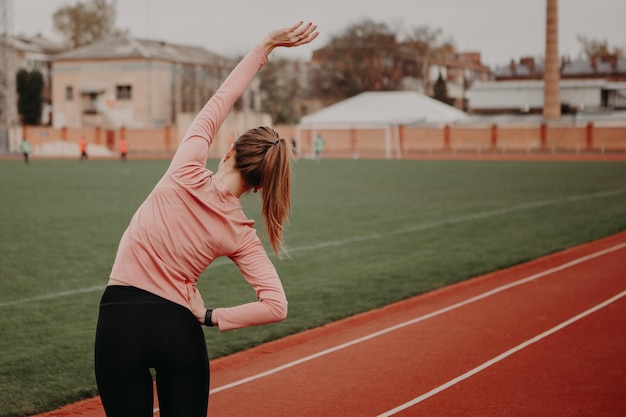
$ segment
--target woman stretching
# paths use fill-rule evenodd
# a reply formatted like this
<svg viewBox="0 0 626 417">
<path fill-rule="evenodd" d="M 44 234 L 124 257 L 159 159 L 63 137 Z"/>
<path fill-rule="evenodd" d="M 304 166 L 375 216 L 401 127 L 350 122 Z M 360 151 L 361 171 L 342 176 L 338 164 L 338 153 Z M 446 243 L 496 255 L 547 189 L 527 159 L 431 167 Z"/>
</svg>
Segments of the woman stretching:
<svg viewBox="0 0 626 417">
<path fill-rule="evenodd" d="M 271 32 L 246 55 L 196 117 L 186 133 L 167 171 L 134 215 L 121 239 L 108 283 L 101 300 L 95 342 L 95 374 L 100 395 L 107 416 L 153 416 L 153 385 L 150 369 L 154 369 L 161 417 L 203 417 L 207 416 L 209 383 L 209 362 L 204 334 L 200 325 L 217 326 L 223 331 L 281 321 L 287 316 L 287 300 L 279 277 L 253 227 L 254 223 L 243 212 L 240 197 L 251 190 L 262 190 L 262 212 L 271 246 L 277 254 L 283 250 L 282 230 L 290 210 L 290 177 L 291 145 L 268 126 L 251 129 L 236 140 L 221 160 L 215 173 L 206 168 L 207 152 L 218 130 L 234 104 L 276 47 L 293 47 L 309 43 L 319 35 L 314 24 L 301 22 L 291 27 Z M 244 277 L 255 290 L 258 301 L 238 306 L 207 309 L 196 285 L 199 275 L 219 256 L 227 256 L 237 265 Z"/>
</svg>

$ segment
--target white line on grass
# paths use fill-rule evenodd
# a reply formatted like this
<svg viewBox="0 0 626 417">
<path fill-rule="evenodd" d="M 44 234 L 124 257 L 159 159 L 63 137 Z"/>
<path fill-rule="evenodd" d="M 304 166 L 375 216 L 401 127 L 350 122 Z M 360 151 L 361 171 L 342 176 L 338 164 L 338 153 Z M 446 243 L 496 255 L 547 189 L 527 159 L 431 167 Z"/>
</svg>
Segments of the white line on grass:
<svg viewBox="0 0 626 417">
<path fill-rule="evenodd" d="M 579 264 L 615 251 L 626 248 L 626 243 L 622 243 L 614 246 L 576 259 L 566 263 L 532 275 L 502 286 L 496 288 L 466 300 L 407 321 L 368 335 L 296 360 L 272 369 L 210 390 L 210 394 L 212 394 L 238 386 L 279 372 L 309 361 L 369 340 L 388 333 L 437 316 L 483 299 L 506 290 L 529 282 L 537 279 L 566 269 Z"/>
<path fill-rule="evenodd" d="M 0 303 L 0 307 L 5 307 L 22 304 L 30 302 L 34 302 L 46 300 L 54 299 L 66 296 L 69 296 L 103 290 L 105 286 L 99 285 L 97 286 L 87 287 L 73 290 L 61 291 L 23 299 L 8 301 Z"/>
<path fill-rule="evenodd" d="M 382 414 L 376 417 L 389 417 L 409 408 L 451 387 L 497 363 L 503 360 L 517 352 L 557 332 L 583 318 L 603 308 L 625 296 L 626 296 L 626 291 L 624 291 L 601 303 L 538 335 L 493 358 L 485 362 L 477 367 L 414 399 Z"/>
<path fill-rule="evenodd" d="M 516 206 L 458 216 L 445 219 L 411 226 L 382 234 L 373 234 L 349 238 L 341 240 L 322 242 L 311 245 L 298 247 L 290 250 L 292 252 L 306 251 L 320 249 L 382 238 L 431 229 L 444 226 L 452 225 L 468 221 L 477 220 L 508 214 L 515 212 L 532 209 L 573 202 L 614 196 L 622 194 L 626 192 L 626 188 L 617 189 L 587 194 L 572 196 L 560 199 L 547 200 L 527 203 Z"/>
<path fill-rule="evenodd" d="M 579 201 L 616 196 L 626 192 L 626 187 L 617 189 L 567 197 L 565 198 L 540 201 L 527 203 L 516 206 L 448 218 L 443 220 L 419 224 L 381 234 L 372 234 L 331 241 L 320 242 L 315 244 L 290 248 L 290 253 L 304 252 L 372 240 L 446 226 L 474 220 L 478 220 L 525 210 Z M 104 290 L 104 285 L 51 293 L 40 296 L 4 302 L 0 302 L 0 308 L 4 307 L 74 295 L 78 294 Z M 211 265 L 211 269 L 232 263 L 228 259 L 219 259 Z"/>
</svg>

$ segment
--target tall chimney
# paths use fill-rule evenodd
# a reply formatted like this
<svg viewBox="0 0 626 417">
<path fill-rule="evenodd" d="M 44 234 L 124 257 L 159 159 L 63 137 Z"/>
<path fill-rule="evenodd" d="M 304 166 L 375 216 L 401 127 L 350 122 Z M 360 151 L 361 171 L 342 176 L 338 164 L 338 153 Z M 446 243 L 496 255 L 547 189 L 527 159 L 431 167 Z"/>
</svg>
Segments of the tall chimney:
<svg viewBox="0 0 626 417">
<path fill-rule="evenodd" d="M 544 101 L 543 116 L 545 120 L 558 120 L 561 116 L 560 93 L 560 71 L 558 45 L 558 0 L 547 0 L 546 35 L 545 61 L 544 76 Z"/>
</svg>

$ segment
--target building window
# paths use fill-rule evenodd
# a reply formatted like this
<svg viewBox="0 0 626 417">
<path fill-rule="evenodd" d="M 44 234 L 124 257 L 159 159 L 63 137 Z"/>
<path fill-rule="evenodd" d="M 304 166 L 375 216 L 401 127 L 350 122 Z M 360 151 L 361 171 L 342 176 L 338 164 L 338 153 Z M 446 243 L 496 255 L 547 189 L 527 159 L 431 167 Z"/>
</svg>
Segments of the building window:
<svg viewBox="0 0 626 417">
<path fill-rule="evenodd" d="M 86 114 L 98 114 L 98 105 L 97 107 L 98 99 L 98 93 L 90 92 L 83 94 L 83 112 Z"/>
<path fill-rule="evenodd" d="M 73 87 L 71 86 L 67 86 L 66 89 L 66 101 L 72 101 L 73 99 Z"/>
<path fill-rule="evenodd" d="M 132 86 L 128 85 L 120 85 L 116 86 L 116 99 L 119 100 L 130 100 L 132 97 Z"/>
</svg>

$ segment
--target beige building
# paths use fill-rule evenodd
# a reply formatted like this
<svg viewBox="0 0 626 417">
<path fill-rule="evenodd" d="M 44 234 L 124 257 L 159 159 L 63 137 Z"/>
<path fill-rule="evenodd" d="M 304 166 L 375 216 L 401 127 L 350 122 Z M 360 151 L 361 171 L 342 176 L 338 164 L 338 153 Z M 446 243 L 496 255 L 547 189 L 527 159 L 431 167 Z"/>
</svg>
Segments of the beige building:
<svg viewBox="0 0 626 417">
<path fill-rule="evenodd" d="M 216 90 L 232 69 L 236 62 L 210 52 L 200 47 L 181 45 L 158 41 L 136 39 L 125 34 L 57 55 L 53 60 L 52 92 L 55 128 L 89 128 L 116 129 L 122 127 L 132 129 L 142 129 L 185 124 L 189 122 L 189 115 L 197 113 Z M 238 109 L 258 110 L 260 106 L 259 82 L 255 80 L 237 105 Z"/>
</svg>

